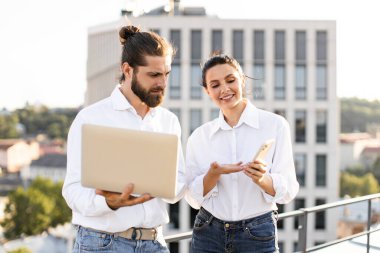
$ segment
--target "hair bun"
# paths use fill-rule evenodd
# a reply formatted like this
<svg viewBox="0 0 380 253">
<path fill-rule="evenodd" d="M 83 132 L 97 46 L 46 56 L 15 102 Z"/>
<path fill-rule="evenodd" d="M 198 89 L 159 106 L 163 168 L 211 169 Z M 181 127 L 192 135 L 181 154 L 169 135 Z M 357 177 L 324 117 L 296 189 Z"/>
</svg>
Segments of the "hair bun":
<svg viewBox="0 0 380 253">
<path fill-rule="evenodd" d="M 124 45 L 126 43 L 127 39 L 133 36 L 141 30 L 137 27 L 133 26 L 125 26 L 121 28 L 119 32 L 119 39 L 121 44 Z"/>
</svg>

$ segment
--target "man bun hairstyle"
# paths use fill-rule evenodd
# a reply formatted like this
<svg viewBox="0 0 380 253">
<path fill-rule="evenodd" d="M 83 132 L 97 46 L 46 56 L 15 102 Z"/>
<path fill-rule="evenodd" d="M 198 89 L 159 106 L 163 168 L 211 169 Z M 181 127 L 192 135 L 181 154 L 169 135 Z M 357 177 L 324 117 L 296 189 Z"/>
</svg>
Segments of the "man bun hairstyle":
<svg viewBox="0 0 380 253">
<path fill-rule="evenodd" d="M 124 46 L 128 38 L 134 35 L 141 30 L 137 27 L 131 26 L 125 26 L 121 28 L 119 32 L 119 39 L 121 44 Z"/>
<path fill-rule="evenodd" d="M 130 25 L 122 27 L 119 31 L 119 39 L 122 46 L 121 65 L 126 62 L 133 68 L 137 68 L 139 66 L 147 66 L 146 56 L 170 56 L 173 58 L 175 51 L 172 45 L 162 37 L 155 33 L 151 31 L 143 32 L 137 27 Z M 120 78 L 120 83 L 126 79 L 123 73 Z"/>
</svg>

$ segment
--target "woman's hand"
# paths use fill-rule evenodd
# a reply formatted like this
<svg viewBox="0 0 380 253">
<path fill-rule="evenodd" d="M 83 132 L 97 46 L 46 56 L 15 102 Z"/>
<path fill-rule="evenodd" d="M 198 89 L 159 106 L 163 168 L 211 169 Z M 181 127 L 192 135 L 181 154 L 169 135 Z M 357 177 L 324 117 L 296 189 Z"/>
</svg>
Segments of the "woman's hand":
<svg viewBox="0 0 380 253">
<path fill-rule="evenodd" d="M 239 162 L 235 164 L 227 164 L 219 165 L 217 162 L 213 162 L 210 166 L 209 170 L 208 171 L 203 180 L 203 187 L 204 185 L 203 196 L 204 196 L 215 187 L 219 179 L 222 174 L 227 174 L 239 172 L 243 170 L 245 168 L 242 166 L 242 162 Z"/>
<path fill-rule="evenodd" d="M 266 163 L 265 163 L 261 160 L 256 160 L 253 162 L 251 162 L 244 165 L 244 171 L 245 175 L 246 175 L 252 179 L 252 181 L 262 188 L 264 191 L 270 195 L 274 196 L 276 192 L 275 191 L 273 187 L 273 184 L 272 177 L 266 173 L 267 169 L 266 168 Z"/>
<path fill-rule="evenodd" d="M 239 162 L 235 164 L 221 164 L 221 165 L 216 162 L 213 162 L 210 166 L 209 173 L 214 176 L 219 176 L 223 174 L 226 174 L 235 173 L 243 170 L 245 168 L 242 166 L 242 162 Z"/>
</svg>

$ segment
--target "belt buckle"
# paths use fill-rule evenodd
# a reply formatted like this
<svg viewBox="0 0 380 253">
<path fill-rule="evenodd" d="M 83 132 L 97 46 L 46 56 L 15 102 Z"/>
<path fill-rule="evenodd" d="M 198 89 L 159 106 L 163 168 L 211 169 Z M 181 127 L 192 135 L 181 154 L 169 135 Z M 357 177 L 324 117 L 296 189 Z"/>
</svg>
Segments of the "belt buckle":
<svg viewBox="0 0 380 253">
<path fill-rule="evenodd" d="M 157 233 L 158 235 L 157 230 L 156 228 L 153 228 L 154 233 L 153 238 L 155 241 L 157 238 Z"/>
<path fill-rule="evenodd" d="M 132 231 L 131 239 L 134 240 L 143 240 L 141 239 L 150 240 L 156 240 L 157 238 L 157 230 L 156 228 L 146 229 L 142 228 L 138 228 L 132 227 L 133 230 Z M 150 238 L 143 238 L 144 233 L 142 232 L 144 231 L 149 232 L 149 237 Z M 152 235 L 152 237 L 150 237 L 151 233 Z"/>
</svg>

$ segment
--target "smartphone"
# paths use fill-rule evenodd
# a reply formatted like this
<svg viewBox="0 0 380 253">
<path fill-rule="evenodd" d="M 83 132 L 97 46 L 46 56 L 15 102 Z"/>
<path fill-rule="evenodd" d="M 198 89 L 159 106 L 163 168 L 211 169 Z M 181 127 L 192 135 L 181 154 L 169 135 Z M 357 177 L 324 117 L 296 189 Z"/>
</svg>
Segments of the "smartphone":
<svg viewBox="0 0 380 253">
<path fill-rule="evenodd" d="M 258 160 L 263 160 L 265 157 L 270 148 L 274 143 L 275 141 L 274 139 L 270 139 L 270 140 L 265 141 L 261 146 L 259 150 L 257 152 L 253 160 L 254 161 L 260 159 Z"/>
</svg>

